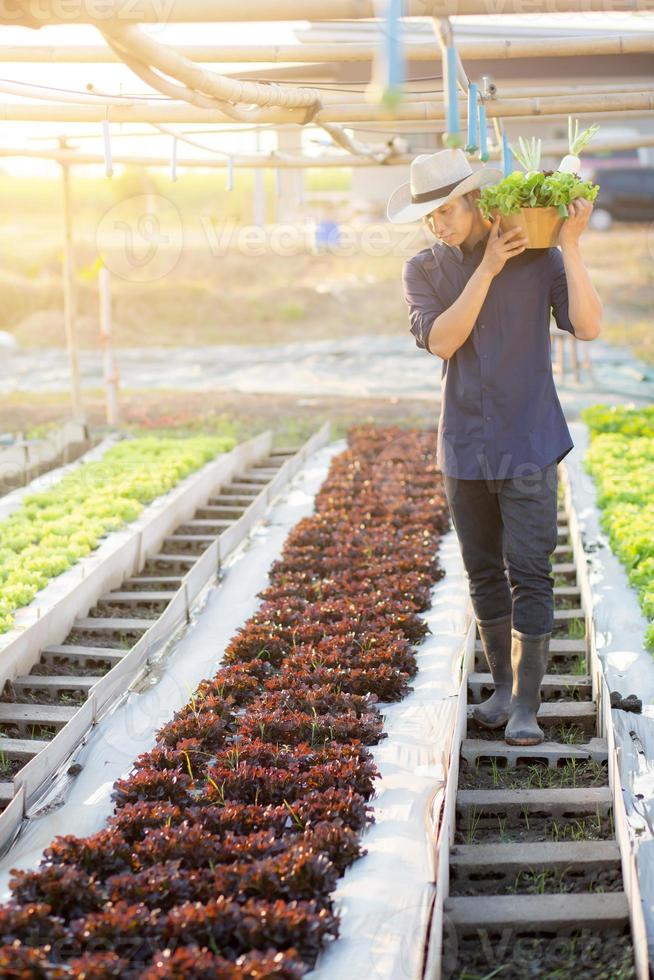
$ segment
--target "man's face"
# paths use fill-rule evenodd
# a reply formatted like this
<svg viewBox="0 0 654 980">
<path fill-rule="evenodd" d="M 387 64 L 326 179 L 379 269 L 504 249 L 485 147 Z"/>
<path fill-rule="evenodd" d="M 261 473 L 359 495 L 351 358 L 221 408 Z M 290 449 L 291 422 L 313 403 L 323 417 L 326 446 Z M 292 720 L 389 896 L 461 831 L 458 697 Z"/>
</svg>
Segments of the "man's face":
<svg viewBox="0 0 654 980">
<path fill-rule="evenodd" d="M 457 196 L 429 213 L 429 223 L 435 236 L 449 245 L 458 245 L 465 240 L 471 231 L 474 219 L 474 213 L 472 209 L 474 202 Z"/>
</svg>

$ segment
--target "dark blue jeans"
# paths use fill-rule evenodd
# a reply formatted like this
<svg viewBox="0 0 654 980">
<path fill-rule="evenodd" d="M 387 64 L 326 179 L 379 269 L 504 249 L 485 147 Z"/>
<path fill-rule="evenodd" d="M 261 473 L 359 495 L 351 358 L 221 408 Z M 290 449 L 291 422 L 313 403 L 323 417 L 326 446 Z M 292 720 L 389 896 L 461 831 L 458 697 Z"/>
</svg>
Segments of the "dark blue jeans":
<svg viewBox="0 0 654 980">
<path fill-rule="evenodd" d="M 472 604 L 477 619 L 494 619 L 512 612 L 512 626 L 525 634 L 535 635 L 553 631 L 554 612 L 551 556 L 557 543 L 557 495 L 558 479 L 557 462 L 527 476 L 510 479 L 484 480 L 464 480 L 443 475 L 444 487 L 468 579 Z"/>
</svg>

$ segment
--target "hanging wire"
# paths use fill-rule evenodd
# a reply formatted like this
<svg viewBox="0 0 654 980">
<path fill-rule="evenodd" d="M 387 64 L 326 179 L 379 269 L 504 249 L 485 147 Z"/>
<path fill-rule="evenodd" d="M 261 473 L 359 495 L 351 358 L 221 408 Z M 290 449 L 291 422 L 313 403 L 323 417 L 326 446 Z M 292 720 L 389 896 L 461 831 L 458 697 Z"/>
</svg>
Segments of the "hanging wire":
<svg viewBox="0 0 654 980">
<path fill-rule="evenodd" d="M 155 101 L 168 102 L 169 98 L 163 95 L 142 93 L 129 95 L 124 93 L 118 94 L 107 92 L 99 93 L 88 89 L 83 90 L 40 83 L 36 86 L 29 85 L 30 87 L 43 89 L 54 93 L 58 92 L 78 96 L 94 96 L 98 99 L 109 98 L 125 102 L 136 101 L 150 102 Z M 365 87 L 344 87 L 351 83 L 344 82 L 340 86 L 335 79 L 333 84 L 329 85 L 309 82 L 308 87 L 324 91 L 343 92 L 355 94 L 365 94 Z M 239 81 L 254 81 L 262 83 L 269 83 L 292 84 L 293 80 L 286 79 L 252 78 L 241 79 L 236 76 L 229 76 Z M 442 80 L 443 75 L 434 75 L 408 79 L 407 81 L 412 83 L 418 81 Z M 7 78 L 0 78 L 0 82 L 20 86 L 27 86 L 29 83 Z M 441 89 L 425 89 L 423 94 L 436 94 L 442 91 Z M 414 89 L 414 94 L 422 94 L 420 91 L 416 93 Z"/>
<path fill-rule="evenodd" d="M 156 123 L 152 123 L 153 128 L 166 135 L 170 135 L 183 142 L 198 149 L 208 152 L 227 156 L 230 151 L 224 151 L 214 147 L 208 146 L 207 144 L 196 141 L 186 136 L 175 131 L 164 125 Z"/>
<path fill-rule="evenodd" d="M 0 84 L 12 85 L 25 88 L 40 89 L 54 93 L 62 93 L 67 95 L 84 97 L 87 99 L 94 99 L 98 100 L 105 99 L 128 102 L 139 101 L 149 102 L 154 101 L 169 101 L 165 96 L 155 95 L 150 96 L 146 94 L 132 95 L 105 93 L 100 93 L 87 89 L 83 90 L 66 88 L 40 83 L 36 85 L 6 78 L 0 78 Z"/>
<path fill-rule="evenodd" d="M 344 81 L 340 83 L 336 80 L 332 80 L 331 84 L 307 82 L 310 87 L 324 91 L 347 92 L 357 94 L 365 94 L 365 86 L 360 87 L 343 87 L 352 83 Z M 255 81 L 263 83 L 268 82 L 278 82 L 281 84 L 292 84 L 293 79 L 273 79 L 262 77 L 258 77 L 255 79 L 237 79 L 243 81 Z M 406 79 L 407 82 L 443 80 L 443 75 L 439 74 Z M 425 94 L 442 92 L 442 89 L 425 89 Z M 238 76 L 229 76 L 236 78 Z"/>
</svg>

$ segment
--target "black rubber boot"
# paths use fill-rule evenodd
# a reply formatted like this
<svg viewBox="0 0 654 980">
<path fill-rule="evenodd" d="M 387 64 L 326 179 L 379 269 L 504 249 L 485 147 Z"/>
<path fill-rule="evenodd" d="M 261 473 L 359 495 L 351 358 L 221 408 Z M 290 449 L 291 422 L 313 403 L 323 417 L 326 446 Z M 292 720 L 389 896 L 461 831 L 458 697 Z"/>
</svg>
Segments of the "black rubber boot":
<svg viewBox="0 0 654 980">
<path fill-rule="evenodd" d="M 482 646 L 493 680 L 495 689 L 493 694 L 485 701 L 472 707 L 472 716 L 479 724 L 487 728 L 497 728 L 505 725 L 508 719 L 508 712 L 512 689 L 513 677 L 511 662 L 511 633 L 512 613 L 493 620 L 477 620 L 477 624 Z"/>
<path fill-rule="evenodd" d="M 537 713 L 541 703 L 540 694 L 541 683 L 548 663 L 551 632 L 538 635 L 525 634 L 512 628 L 511 658 L 513 674 L 512 696 L 509 708 L 509 716 L 505 731 L 505 739 L 507 743 L 517 745 L 529 745 L 538 744 L 544 740 L 544 733 L 537 722 Z"/>
</svg>

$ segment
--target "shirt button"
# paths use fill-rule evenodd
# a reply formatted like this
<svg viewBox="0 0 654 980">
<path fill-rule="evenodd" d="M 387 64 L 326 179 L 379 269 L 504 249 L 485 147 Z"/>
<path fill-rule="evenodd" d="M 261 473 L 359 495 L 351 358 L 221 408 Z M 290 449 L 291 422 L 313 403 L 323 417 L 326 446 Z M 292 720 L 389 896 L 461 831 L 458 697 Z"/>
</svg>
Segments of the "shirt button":
<svg viewBox="0 0 654 980">
<path fill-rule="evenodd" d="M 482 330 L 483 329 L 485 328 L 485 324 L 482 324 L 480 325 Z"/>
<path fill-rule="evenodd" d="M 489 416 L 488 417 L 487 415 L 486 420 L 490 420 L 489 421 L 493 418 Z"/>
</svg>

